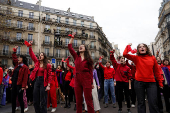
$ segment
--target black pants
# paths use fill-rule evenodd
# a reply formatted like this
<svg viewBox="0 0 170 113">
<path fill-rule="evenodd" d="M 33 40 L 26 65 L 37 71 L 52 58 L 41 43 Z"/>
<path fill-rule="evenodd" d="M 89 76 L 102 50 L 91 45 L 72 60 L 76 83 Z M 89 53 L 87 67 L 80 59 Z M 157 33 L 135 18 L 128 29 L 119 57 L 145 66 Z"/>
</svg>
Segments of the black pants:
<svg viewBox="0 0 170 113">
<path fill-rule="evenodd" d="M 132 104 L 134 104 L 135 106 L 136 100 L 136 93 L 134 87 L 134 81 L 136 80 L 132 80 L 131 83 L 131 93 L 130 91 L 131 95 L 130 93 Z"/>
<path fill-rule="evenodd" d="M 123 91 L 124 89 L 125 99 L 127 102 L 127 108 L 128 108 L 132 107 L 130 105 L 130 100 L 129 87 L 129 83 L 123 82 L 116 81 L 118 82 L 116 82 L 117 90 L 118 102 L 119 108 L 122 108 L 122 102 L 123 98 L 122 100 Z"/>
<path fill-rule="evenodd" d="M 168 85 L 164 85 L 163 92 L 163 94 L 165 102 L 166 107 L 166 111 L 170 113 L 170 100 L 169 102 L 170 89 Z"/>
<path fill-rule="evenodd" d="M 42 76 L 38 77 L 37 77 L 35 81 L 33 95 L 34 108 L 36 113 L 47 113 L 47 91 L 45 91 L 46 87 L 44 87 L 44 77 Z"/>
<path fill-rule="evenodd" d="M 32 86 L 28 85 L 28 88 L 26 92 L 27 98 L 27 102 L 33 102 L 33 96 L 34 84 L 30 85 Z"/>
<path fill-rule="evenodd" d="M 158 107 L 160 112 L 163 113 L 163 107 L 161 95 L 162 90 L 159 86 L 158 82 L 156 82 L 157 88 L 157 93 L 158 103 Z"/>
<path fill-rule="evenodd" d="M 100 85 L 100 89 L 98 91 L 98 97 L 100 101 L 103 97 L 104 95 L 104 80 L 103 79 L 99 79 L 100 83 L 99 81 Z"/>
<path fill-rule="evenodd" d="M 65 100 L 66 104 L 65 102 L 66 106 L 68 104 L 70 104 L 71 98 L 71 86 L 69 85 L 70 83 L 70 81 L 64 81 L 64 90 L 65 96 Z M 69 99 L 67 102 L 67 95 Z"/>
<path fill-rule="evenodd" d="M 15 113 L 16 105 L 16 99 L 18 95 L 18 100 L 20 104 L 21 109 L 21 113 L 24 113 L 24 108 L 23 95 L 24 90 L 22 90 L 22 86 L 21 85 L 17 85 L 14 83 L 13 82 L 12 89 L 12 113 Z"/>
<path fill-rule="evenodd" d="M 147 95 L 148 101 L 150 113 L 160 113 L 159 111 L 158 104 L 157 93 L 157 89 L 156 82 L 147 82 L 135 81 L 135 84 L 134 84 L 137 97 L 138 103 L 138 113 L 146 113 L 145 97 L 145 89 L 147 93 Z"/>
</svg>

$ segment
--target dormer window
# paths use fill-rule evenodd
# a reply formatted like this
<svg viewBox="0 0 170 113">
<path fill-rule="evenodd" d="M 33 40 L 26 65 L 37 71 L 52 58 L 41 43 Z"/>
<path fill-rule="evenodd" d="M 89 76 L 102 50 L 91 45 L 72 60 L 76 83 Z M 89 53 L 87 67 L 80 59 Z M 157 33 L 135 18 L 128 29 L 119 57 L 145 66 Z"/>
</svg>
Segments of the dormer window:
<svg viewBox="0 0 170 113">
<path fill-rule="evenodd" d="M 92 18 L 88 17 L 86 18 L 90 20 Z"/>
<path fill-rule="evenodd" d="M 68 13 L 66 12 L 63 13 L 66 15 L 68 15 Z"/>
<path fill-rule="evenodd" d="M 31 6 L 31 8 L 34 8 L 34 6 Z"/>
<path fill-rule="evenodd" d="M 72 16 L 75 16 L 75 14 L 72 14 Z"/>
<path fill-rule="evenodd" d="M 82 14 L 81 16 L 80 14 L 80 18 L 83 18 Z"/>
<path fill-rule="evenodd" d="M 23 3 L 20 3 L 20 6 L 23 6 Z"/>
<path fill-rule="evenodd" d="M 57 10 L 54 11 L 57 13 L 59 13 L 59 11 Z"/>
<path fill-rule="evenodd" d="M 50 10 L 51 9 L 46 9 L 44 10 L 49 12 Z"/>
</svg>

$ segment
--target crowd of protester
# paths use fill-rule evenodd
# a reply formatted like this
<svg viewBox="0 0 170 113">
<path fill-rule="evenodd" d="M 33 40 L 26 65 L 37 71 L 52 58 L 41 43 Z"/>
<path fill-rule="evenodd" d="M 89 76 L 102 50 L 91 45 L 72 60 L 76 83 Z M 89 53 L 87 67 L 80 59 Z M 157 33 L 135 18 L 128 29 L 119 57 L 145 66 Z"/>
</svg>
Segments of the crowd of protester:
<svg viewBox="0 0 170 113">
<path fill-rule="evenodd" d="M 146 44 L 139 44 L 136 49 L 132 50 L 131 47 L 132 44 L 127 45 L 123 53 L 123 56 L 119 56 L 117 61 L 114 55 L 115 50 L 110 51 L 110 60 L 104 63 L 102 63 L 103 56 L 100 57 L 98 62 L 94 63 L 89 53 L 88 49 L 86 45 L 81 45 L 77 53 L 76 53 L 72 47 L 72 42 L 73 42 L 75 33 L 69 35 L 71 38 L 69 43 L 68 48 L 74 60 L 74 64 L 69 63 L 70 57 L 66 58 L 62 58 L 61 65 L 57 65 L 55 69 L 54 66 L 51 62 L 43 52 L 37 57 L 35 56 L 31 46 L 32 42 L 25 42 L 25 44 L 29 49 L 30 56 L 34 62 L 34 66 L 27 64 L 27 58 L 23 55 L 19 55 L 17 59 L 16 51 L 18 47 L 13 48 L 13 55 L 12 53 L 13 65 L 9 69 L 4 65 L 0 65 L 0 108 L 4 106 L 8 103 L 12 103 L 12 113 L 14 113 L 19 110 L 23 113 L 28 111 L 30 106 L 34 106 L 35 112 L 38 113 L 47 113 L 48 109 L 52 112 L 56 112 L 57 104 L 65 104 L 64 107 L 69 109 L 72 108 L 78 113 L 86 112 L 91 113 L 99 113 L 101 108 L 100 106 L 100 102 L 103 98 L 104 107 L 103 109 L 108 108 L 111 103 L 114 110 L 117 106 L 116 102 L 118 102 L 118 113 L 122 113 L 122 102 L 126 102 L 124 103 L 127 104 L 127 113 L 131 113 L 131 108 L 135 108 L 137 103 L 137 107 L 138 113 L 146 113 L 146 105 L 145 107 L 146 95 L 149 106 L 150 113 L 163 113 L 163 108 L 162 95 L 163 95 L 165 104 L 166 112 L 170 113 L 170 64 L 168 59 L 162 59 L 158 56 L 153 56 L 150 51 Z M 72 101 L 74 104 L 70 105 Z M 130 51 L 133 54 L 129 54 Z"/>
</svg>

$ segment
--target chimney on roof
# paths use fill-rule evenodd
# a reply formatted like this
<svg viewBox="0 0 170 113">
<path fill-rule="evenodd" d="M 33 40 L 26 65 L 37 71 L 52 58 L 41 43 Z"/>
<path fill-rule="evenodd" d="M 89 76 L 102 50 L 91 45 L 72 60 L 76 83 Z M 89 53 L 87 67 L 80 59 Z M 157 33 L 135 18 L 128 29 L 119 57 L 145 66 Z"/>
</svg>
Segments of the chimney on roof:
<svg viewBox="0 0 170 113">
<path fill-rule="evenodd" d="M 70 12 L 70 8 L 68 8 L 67 12 Z"/>
</svg>

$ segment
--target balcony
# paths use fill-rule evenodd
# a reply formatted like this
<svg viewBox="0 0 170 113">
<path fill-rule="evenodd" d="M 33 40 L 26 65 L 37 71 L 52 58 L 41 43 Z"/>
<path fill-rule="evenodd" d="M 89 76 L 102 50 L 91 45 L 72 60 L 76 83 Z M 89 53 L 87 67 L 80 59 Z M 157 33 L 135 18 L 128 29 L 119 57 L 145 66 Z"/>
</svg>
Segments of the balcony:
<svg viewBox="0 0 170 113">
<path fill-rule="evenodd" d="M 5 50 L 1 49 L 0 54 L 1 57 L 12 57 L 12 55 L 13 51 Z"/>
<path fill-rule="evenodd" d="M 42 17 L 42 21 L 51 22 L 52 22 L 52 19 L 50 18 Z"/>
<path fill-rule="evenodd" d="M 63 43 L 62 41 L 54 41 L 55 45 L 55 47 L 62 47 Z"/>
<path fill-rule="evenodd" d="M 45 34 L 51 34 L 51 29 L 49 29 L 45 28 L 44 31 Z"/>
<path fill-rule="evenodd" d="M 160 28 L 162 24 L 163 23 L 165 18 L 166 18 L 166 14 L 167 16 L 170 12 L 170 8 L 168 8 L 168 9 L 164 11 L 159 21 L 158 26 Z"/>
<path fill-rule="evenodd" d="M 102 42 L 101 41 L 101 45 L 105 48 L 106 48 L 106 43 Z"/>
<path fill-rule="evenodd" d="M 90 39 L 95 39 L 95 36 L 91 35 L 90 34 Z"/>
<path fill-rule="evenodd" d="M 169 43 L 170 41 L 170 37 L 169 37 L 167 38 L 166 39 L 163 43 L 163 45 L 165 45 L 169 38 Z"/>
<path fill-rule="evenodd" d="M 52 44 L 52 41 L 47 42 L 45 41 L 44 40 L 42 46 L 50 46 L 51 48 Z"/>
<path fill-rule="evenodd" d="M 31 31 L 35 31 L 35 27 L 29 27 L 28 25 L 27 30 Z"/>
</svg>

